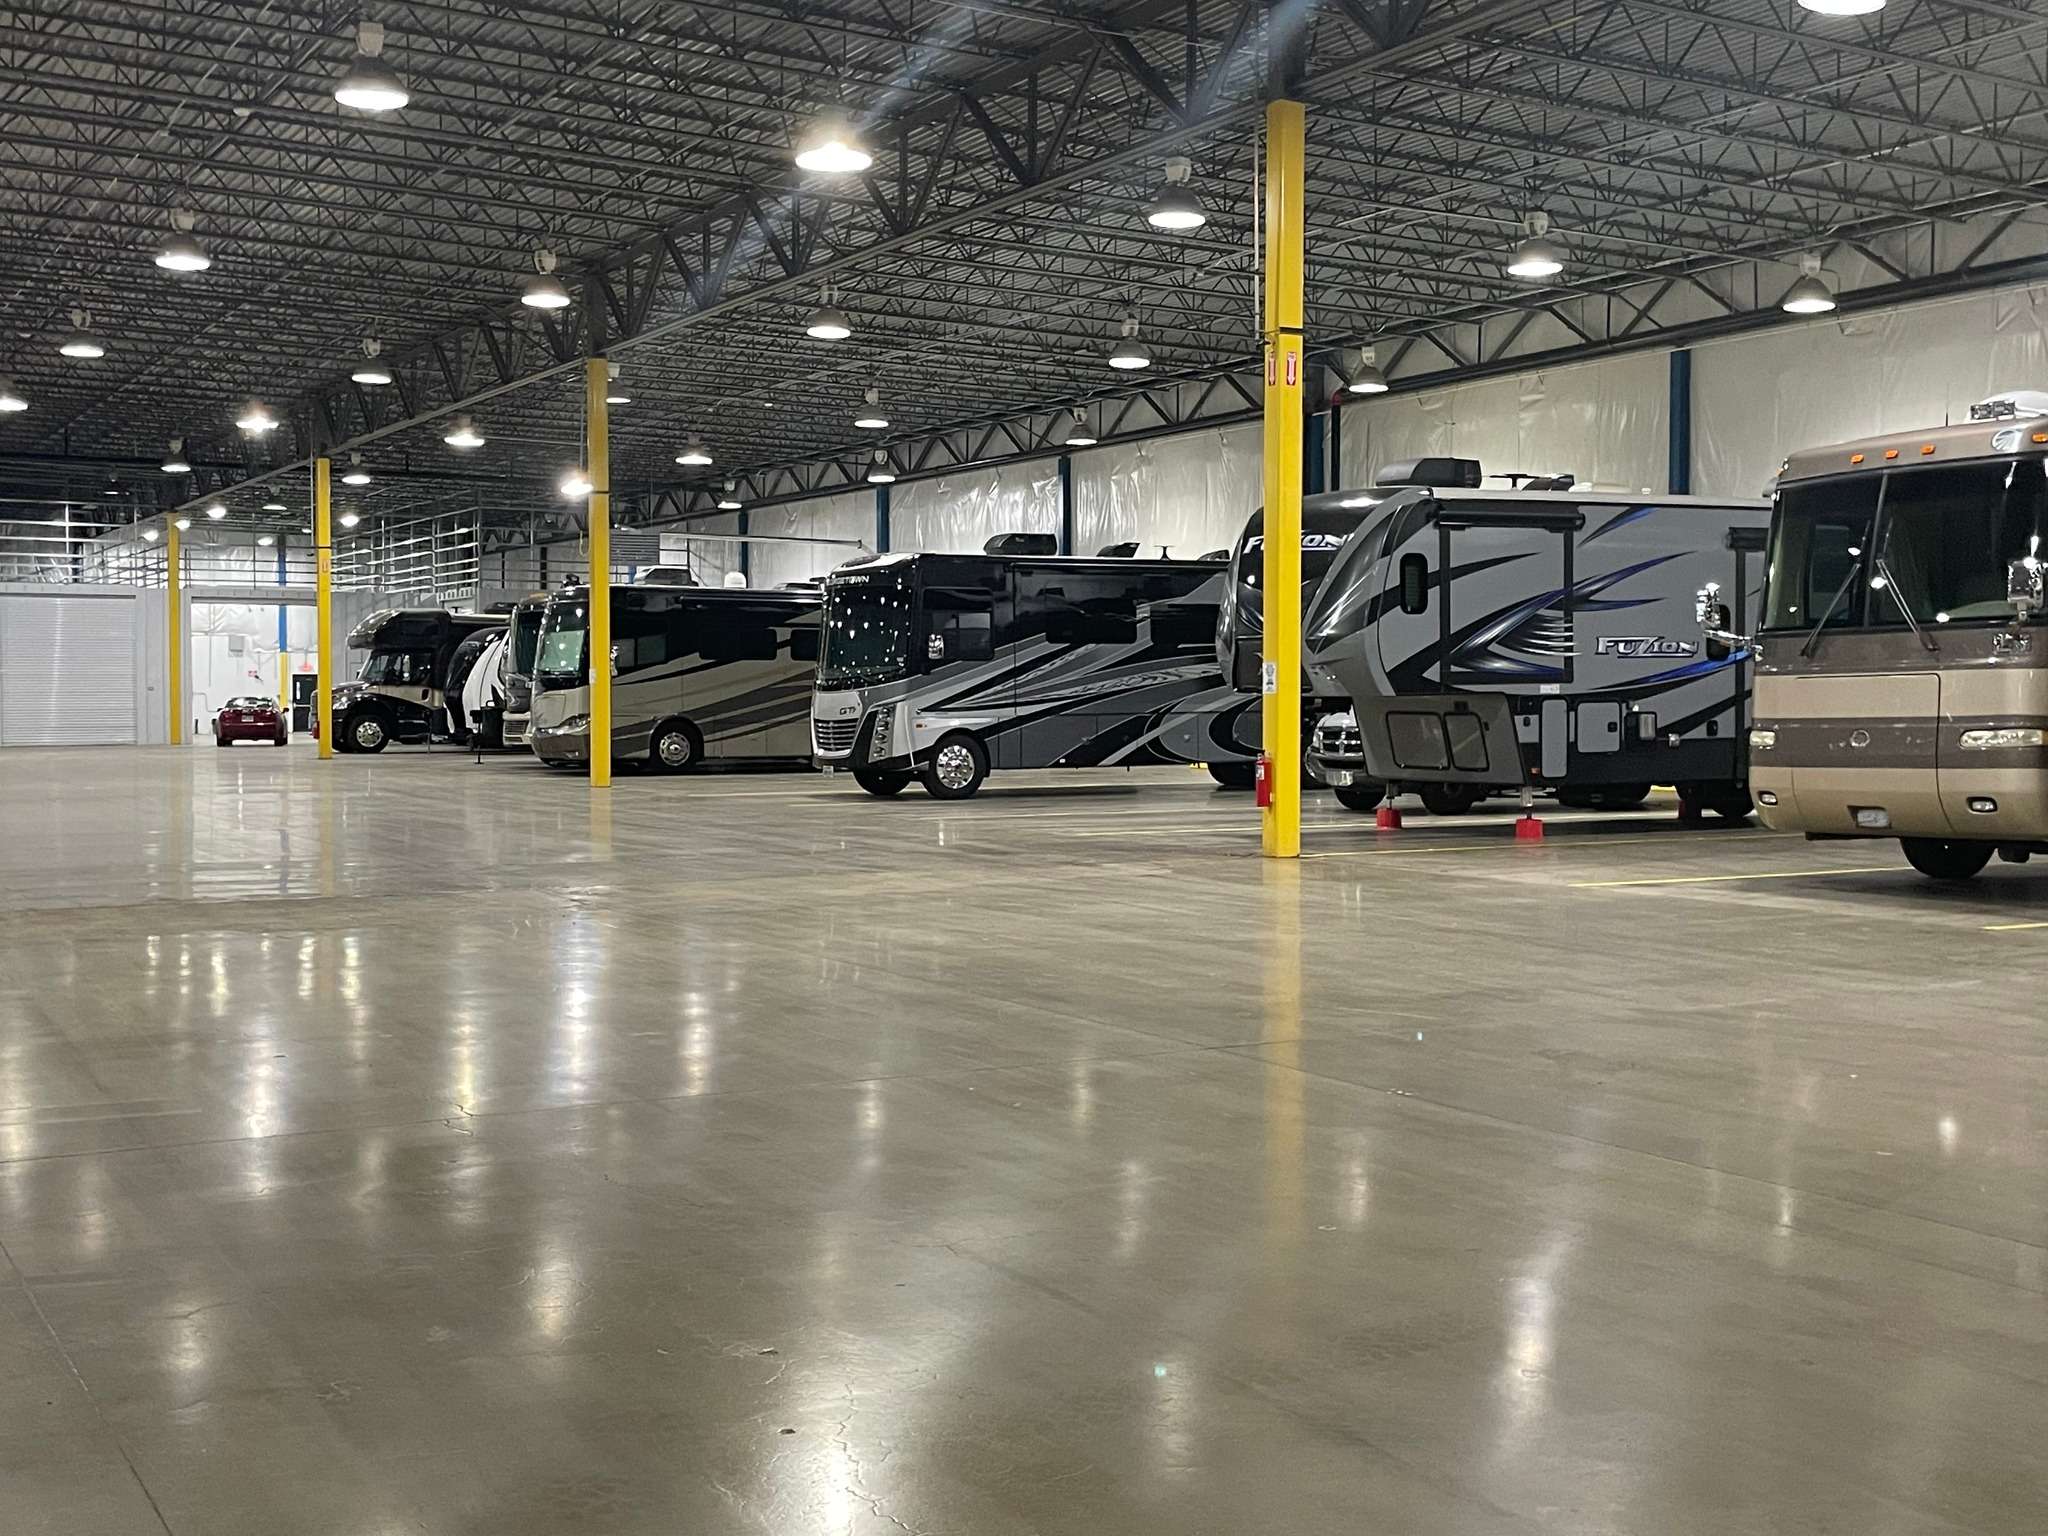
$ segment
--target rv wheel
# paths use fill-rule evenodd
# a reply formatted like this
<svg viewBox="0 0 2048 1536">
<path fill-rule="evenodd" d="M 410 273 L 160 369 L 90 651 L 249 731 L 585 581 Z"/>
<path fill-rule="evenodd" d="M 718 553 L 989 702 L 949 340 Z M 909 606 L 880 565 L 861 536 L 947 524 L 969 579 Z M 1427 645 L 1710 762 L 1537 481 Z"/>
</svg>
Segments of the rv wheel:
<svg viewBox="0 0 2048 1536">
<path fill-rule="evenodd" d="M 930 755 L 921 777 L 927 792 L 935 798 L 953 800 L 970 798 L 980 787 L 988 773 L 987 753 L 979 741 L 964 732 L 955 732 L 941 739 Z"/>
<path fill-rule="evenodd" d="M 1332 786 L 1339 804 L 1355 812 L 1367 813 L 1375 811 L 1385 797 L 1385 786 L 1377 783 Z"/>
<path fill-rule="evenodd" d="M 1444 816 L 1464 815 L 1483 797 L 1480 787 L 1454 783 L 1429 783 L 1418 787 L 1417 792 L 1426 811 L 1433 815 Z"/>
<path fill-rule="evenodd" d="M 387 745 L 389 737 L 385 722 L 377 713 L 359 713 L 350 722 L 348 734 L 351 750 L 372 753 L 380 752 Z"/>
<path fill-rule="evenodd" d="M 898 772 L 892 773 L 863 768 L 853 770 L 853 776 L 859 787 L 870 795 L 882 798 L 893 797 L 905 789 L 911 780 L 911 774 Z"/>
<path fill-rule="evenodd" d="M 1990 860 L 1995 847 L 1989 843 L 1942 839 L 1904 838 L 1900 841 L 1906 858 L 1915 869 L 1929 878 L 1946 881 L 1965 881 L 1977 875 Z"/>
<path fill-rule="evenodd" d="M 694 731 L 686 723 L 671 721 L 658 728 L 650 742 L 649 764 L 659 771 L 666 773 L 680 773 L 695 767 L 701 755 Z"/>
<path fill-rule="evenodd" d="M 1737 785 L 1723 785 L 1710 790 L 1702 799 L 1702 803 L 1719 817 L 1732 821 L 1746 820 L 1754 810 L 1754 801 L 1746 789 Z"/>
<path fill-rule="evenodd" d="M 1211 762 L 1206 765 L 1211 778 L 1222 788 L 1234 790 L 1249 790 L 1255 787 L 1256 770 L 1253 763 L 1234 761 Z"/>
</svg>

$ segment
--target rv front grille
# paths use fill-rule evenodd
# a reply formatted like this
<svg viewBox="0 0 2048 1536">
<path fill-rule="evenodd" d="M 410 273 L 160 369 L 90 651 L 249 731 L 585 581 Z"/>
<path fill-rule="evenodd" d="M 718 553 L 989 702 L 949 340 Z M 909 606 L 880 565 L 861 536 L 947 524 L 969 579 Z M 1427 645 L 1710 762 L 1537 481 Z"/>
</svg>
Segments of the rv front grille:
<svg viewBox="0 0 2048 1536">
<path fill-rule="evenodd" d="M 825 720 L 813 718 L 814 749 L 821 755 L 840 756 L 851 752 L 859 727 L 859 719 Z"/>
<path fill-rule="evenodd" d="M 1363 758 L 1362 736 L 1356 726 L 1333 727 L 1318 724 L 1313 737 L 1313 751 L 1319 755 L 1335 758 Z"/>
</svg>

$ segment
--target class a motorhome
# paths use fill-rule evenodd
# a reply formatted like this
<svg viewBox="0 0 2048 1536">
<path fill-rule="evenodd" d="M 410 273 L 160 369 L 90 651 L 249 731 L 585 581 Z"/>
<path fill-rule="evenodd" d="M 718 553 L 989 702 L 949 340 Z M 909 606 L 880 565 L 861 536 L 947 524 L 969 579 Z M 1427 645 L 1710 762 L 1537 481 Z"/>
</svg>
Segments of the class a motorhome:
<svg viewBox="0 0 2048 1536">
<path fill-rule="evenodd" d="M 1431 811 L 1456 812 L 1494 791 L 1551 791 L 1565 804 L 1622 807 L 1642 802 L 1654 784 L 1676 784 L 1684 807 L 1738 819 L 1749 814 L 1744 754 L 1749 692 L 1746 654 L 1701 638 L 1694 613 L 1696 590 L 1707 580 L 1726 584 L 1740 611 L 1754 611 L 1768 502 L 1577 490 L 1493 490 L 1414 487 L 1387 494 L 1332 561 L 1304 615 L 1304 649 L 1315 694 L 1349 699 L 1351 708 L 1317 724 L 1313 747 L 1323 771 L 1353 809 L 1368 809 L 1387 788 L 1415 789 Z"/>
<path fill-rule="evenodd" d="M 347 752 L 379 752 L 392 741 L 422 742 L 447 736 L 449 729 L 447 686 L 449 670 L 458 649 L 471 637 L 504 628 L 503 615 L 457 613 L 438 608 L 386 609 L 369 615 L 348 637 L 349 648 L 368 652 L 354 680 L 335 686 L 331 705 L 336 749 Z"/>
<path fill-rule="evenodd" d="M 819 644 L 819 597 L 815 591 L 614 584 L 611 588 L 613 759 L 644 763 L 660 772 L 683 772 L 711 763 L 774 762 L 805 764 L 810 754 L 809 707 Z M 540 625 L 528 741 L 537 758 L 552 766 L 582 766 L 589 761 L 588 611 L 591 591 L 579 585 L 552 593 Z"/>
<path fill-rule="evenodd" d="M 1769 537 L 1769 575 L 1761 621 L 1754 629 L 1755 709 L 1748 729 L 1752 787 L 1767 825 L 1817 838 L 1896 838 L 1913 867 L 1938 880 L 1970 879 L 1995 856 L 2019 863 L 2048 848 L 2048 629 L 2043 629 L 2043 544 L 2048 524 L 2048 394 L 2017 390 L 1979 402 L 1962 423 L 1794 452 L 1779 475 Z M 1724 590 L 1704 587 L 1698 597 L 1703 630 L 1714 644 L 1747 645 Z"/>
<path fill-rule="evenodd" d="M 812 710 L 815 761 L 824 770 L 850 769 L 860 787 L 877 796 L 893 796 L 917 778 L 935 798 L 972 796 L 993 769 L 1120 766 L 1246 759 L 1245 751 L 1217 738 L 1216 699 L 1229 696 L 1213 650 L 1227 567 L 1218 561 L 984 553 L 980 555 L 897 553 L 863 557 L 834 570 L 825 581 L 824 644 Z M 1014 536 L 997 536 L 990 549 L 1018 549 Z"/>
<path fill-rule="evenodd" d="M 534 591 L 518 601 L 509 614 L 507 648 L 503 666 L 504 703 L 501 728 L 503 744 L 508 747 L 527 746 L 532 701 L 534 664 L 538 653 L 541 623 L 551 593 Z"/>
</svg>

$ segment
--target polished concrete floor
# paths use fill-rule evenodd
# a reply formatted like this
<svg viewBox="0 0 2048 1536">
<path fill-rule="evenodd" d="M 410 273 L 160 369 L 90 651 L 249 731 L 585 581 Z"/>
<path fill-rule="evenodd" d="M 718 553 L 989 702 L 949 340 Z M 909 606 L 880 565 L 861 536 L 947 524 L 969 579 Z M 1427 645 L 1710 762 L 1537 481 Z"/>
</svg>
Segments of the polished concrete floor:
<svg viewBox="0 0 2048 1536">
<path fill-rule="evenodd" d="M 606 798 L 528 763 L 406 751 L 318 764 L 307 748 L 199 750 L 0 753 L 0 1523 L 4 1536 L 597 1536 L 601 1533 L 1048 1536 L 2042 1532 L 2048 1520 L 2048 872 L 1998 867 L 1961 892 L 1921 882 L 1888 846 L 1810 845 L 1755 830 L 1681 830 L 1666 816 L 1560 818 L 1543 844 L 1516 846 L 1498 814 L 1389 834 L 1322 802 L 1295 867 L 1258 860 L 1250 806 L 1189 773 L 1000 777 L 976 802 L 878 801 L 809 774 L 622 780 Z"/>
</svg>

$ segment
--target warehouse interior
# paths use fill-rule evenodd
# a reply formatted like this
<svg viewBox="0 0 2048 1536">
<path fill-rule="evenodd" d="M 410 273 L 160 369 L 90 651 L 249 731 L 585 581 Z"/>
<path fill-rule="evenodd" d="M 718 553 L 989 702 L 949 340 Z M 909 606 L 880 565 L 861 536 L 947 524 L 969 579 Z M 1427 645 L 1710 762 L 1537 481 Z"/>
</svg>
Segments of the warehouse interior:
<svg viewBox="0 0 2048 1536">
<path fill-rule="evenodd" d="M 933 0 L 129 5 L 50 0 L 0 23 L 0 1531 L 91 1536 L 953 1533 L 2033 1531 L 2048 1521 L 2038 1430 L 2048 1398 L 2048 1037 L 2034 996 L 2048 841 L 2048 564 L 2048 15 L 2022 0 Z M 897 671 L 873 661 L 903 584 Z"/>
</svg>

